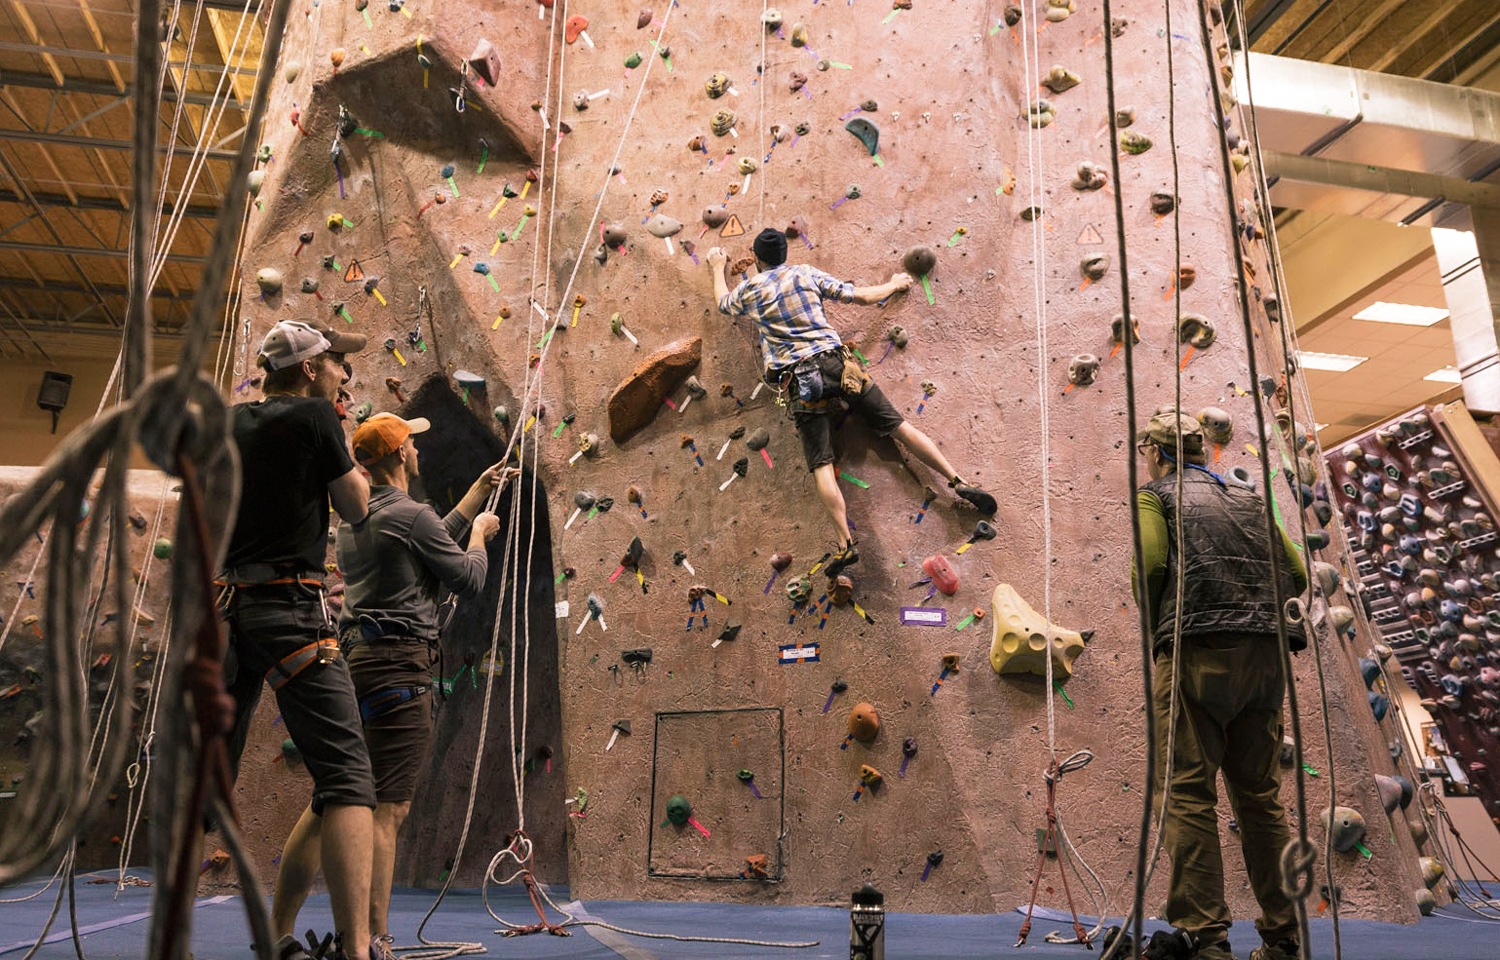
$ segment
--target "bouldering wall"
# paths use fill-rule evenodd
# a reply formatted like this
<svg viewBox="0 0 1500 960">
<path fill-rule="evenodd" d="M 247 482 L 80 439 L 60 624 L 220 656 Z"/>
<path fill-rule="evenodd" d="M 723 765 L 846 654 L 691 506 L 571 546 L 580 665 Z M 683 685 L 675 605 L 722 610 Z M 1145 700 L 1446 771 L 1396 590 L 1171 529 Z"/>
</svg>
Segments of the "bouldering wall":
<svg viewBox="0 0 1500 960">
<path fill-rule="evenodd" d="M 562 727 L 552 795 L 575 797 L 526 818 L 533 835 L 554 840 L 566 825 L 567 878 L 578 897 L 837 903 L 868 879 L 900 910 L 991 911 L 1025 902 L 1044 815 L 1050 736 L 1060 758 L 1087 748 L 1097 759 L 1062 782 L 1058 802 L 1078 851 L 1104 879 L 1115 912 L 1130 898 L 1144 763 L 1136 612 L 1130 602 L 1125 361 L 1112 350 L 1111 322 L 1121 311 L 1116 228 L 1127 234 L 1139 420 L 1172 397 L 1180 368 L 1184 408 L 1220 407 L 1235 425 L 1216 457 L 1222 471 L 1271 457 L 1280 514 L 1297 533 L 1296 501 L 1279 470 L 1295 461 L 1289 431 L 1256 438 L 1253 391 L 1263 390 L 1268 416 L 1304 394 L 1298 379 L 1282 385 L 1281 329 L 1250 172 L 1230 158 L 1215 104 L 1230 61 L 1217 27 L 1205 43 L 1197 4 L 1132 1 L 1115 3 L 1115 82 L 1123 126 L 1120 183 L 1112 176 L 1101 13 L 1093 2 L 1034 4 L 1023 11 L 986 3 L 788 3 L 769 27 L 761 4 L 596 2 L 321 5 L 289 27 L 268 127 L 242 265 L 250 344 L 275 320 L 319 314 L 371 337 L 352 384 L 356 412 L 397 408 L 402 390 L 434 375 L 521 453 L 546 492 L 556 627 L 533 628 L 529 643 L 555 645 Z M 852 421 L 838 430 L 838 465 L 861 546 L 850 605 L 832 605 L 817 565 L 833 543 L 790 421 L 760 380 L 753 330 L 716 312 L 704 253 L 723 244 L 737 275 L 756 231 L 794 227 L 790 258 L 869 285 L 886 280 L 914 245 L 932 247 L 935 264 L 918 286 L 878 307 L 830 307 L 830 317 L 901 412 L 930 434 L 965 477 L 1001 498 L 993 539 L 936 476 Z M 1338 772 L 1337 800 L 1378 819 L 1374 774 L 1391 772 L 1353 663 L 1369 637 L 1323 644 L 1332 765 L 1311 653 L 1298 658 L 1310 817 L 1328 804 L 1328 776 Z M 1416 854 L 1405 831 L 1370 830 L 1370 856 L 1335 854 L 1346 912 L 1412 920 Z M 1046 632 L 1045 621 L 1090 635 L 1050 713 L 1043 679 L 990 668 L 993 624 Z M 493 852 L 516 815 L 494 751 L 479 788 L 493 813 L 472 845 Z M 456 843 L 464 797 L 444 796 L 421 836 L 436 849 Z M 921 584 L 923 559 L 944 554 L 958 574 L 951 597 Z M 1236 914 L 1252 914 L 1237 850 L 1225 856 Z M 468 773 L 456 751 L 435 778 L 451 795 L 467 791 Z M 1248 304 L 1263 385 L 1250 373 L 1242 305 Z M 1032 611 L 995 608 L 996 588 L 1007 583 Z M 795 607 L 784 588 L 810 573 L 812 595 Z M 847 737 L 856 704 L 879 718 Z M 1238 143 L 1246 131 L 1231 108 L 1228 135 Z M 1174 287 L 1187 321 L 1180 353 Z"/>
</svg>

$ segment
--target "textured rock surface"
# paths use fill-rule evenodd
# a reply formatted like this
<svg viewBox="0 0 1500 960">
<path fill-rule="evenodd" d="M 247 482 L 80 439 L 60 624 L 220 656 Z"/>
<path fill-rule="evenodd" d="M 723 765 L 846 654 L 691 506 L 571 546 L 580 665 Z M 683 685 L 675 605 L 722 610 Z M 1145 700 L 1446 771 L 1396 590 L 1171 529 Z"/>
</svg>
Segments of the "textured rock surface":
<svg viewBox="0 0 1500 960">
<path fill-rule="evenodd" d="M 247 236 L 244 280 L 273 265 L 289 278 L 281 299 L 247 310 L 254 339 L 275 319 L 344 307 L 371 343 L 407 336 L 424 286 L 436 311 L 406 369 L 378 350 L 357 367 L 356 399 L 390 403 L 382 381 L 478 370 L 519 428 L 546 403 L 525 444 L 548 497 L 551 570 L 534 572 L 532 590 L 560 575 L 557 632 L 533 631 L 531 644 L 555 644 L 563 735 L 552 771 L 529 774 L 527 827 L 555 858 L 567 843 L 567 878 L 578 896 L 841 902 L 861 879 L 875 881 L 893 909 L 988 911 L 1024 903 L 1044 806 L 1049 697 L 1039 679 L 966 668 L 929 697 L 944 652 L 982 664 L 990 632 L 897 626 L 921 558 L 965 542 L 975 515 L 946 494 L 922 508 L 940 479 L 852 422 L 839 430 L 839 464 L 860 537 L 855 595 L 875 625 L 845 607 L 792 616 L 782 586 L 811 567 L 831 542 L 790 422 L 762 389 L 752 331 L 713 310 L 702 250 L 725 242 L 733 263 L 759 228 L 801 218 L 791 257 L 865 284 L 882 281 L 918 243 L 938 252 L 928 284 L 877 308 L 834 307 L 829 313 L 897 407 L 930 434 L 968 479 L 1003 495 L 998 537 L 964 553 L 949 626 L 1008 581 L 1048 620 L 1097 629 L 1054 715 L 1059 754 L 1090 747 L 1098 759 L 1063 784 L 1058 797 L 1077 848 L 1104 877 L 1117 912 L 1130 891 L 1144 765 L 1136 614 L 1129 603 L 1128 442 L 1122 357 L 1110 355 L 1110 321 L 1121 309 L 1115 275 L 1128 275 L 1141 338 L 1135 357 L 1140 419 L 1173 396 L 1178 359 L 1173 218 L 1197 277 L 1181 307 L 1211 319 L 1218 341 L 1184 361 L 1184 407 L 1220 406 L 1245 425 L 1255 422 L 1236 265 L 1249 256 L 1262 290 L 1249 290 L 1261 373 L 1272 376 L 1277 333 L 1256 304 L 1269 290 L 1263 249 L 1236 236 L 1209 90 L 1219 66 L 1205 58 L 1195 4 L 1174 0 L 1169 31 L 1160 4 L 1121 0 L 1116 88 L 1155 150 L 1124 157 L 1107 190 L 1072 190 L 1079 162 L 1110 160 L 1099 12 L 1091 5 L 1039 32 L 1033 57 L 983 3 L 919 4 L 888 19 L 868 5 L 804 4 L 786 14 L 807 24 L 806 45 L 795 48 L 741 5 L 693 2 L 661 8 L 658 27 L 635 31 L 635 6 L 602 0 L 588 10 L 594 47 L 549 42 L 550 19 L 464 2 L 395 15 L 324 4 L 310 21 L 295 17 L 285 48 L 308 66 L 294 84 L 277 83 L 272 119 L 300 104 L 306 136 L 278 120 L 264 134 L 275 150 Z M 1328 803 L 1328 773 L 1339 771 L 1338 802 L 1379 811 L 1371 773 L 1390 771 L 1352 662 L 1364 646 L 1337 641 L 1323 651 L 1335 761 L 1330 765 L 1309 653 L 1298 659 L 1313 814 Z M 606 435 L 608 394 L 650 353 L 686 336 L 700 336 L 706 398 L 667 412 L 631 440 L 570 464 L 578 430 Z M 1363 916 L 1412 920 L 1413 852 L 1404 831 L 1371 830 L 1372 860 L 1336 854 L 1347 906 Z M 509 685 L 501 682 L 480 793 L 492 816 L 458 870 L 468 884 L 517 819 L 506 781 Z M 448 793 L 405 869 L 428 881 L 440 873 L 461 825 L 471 755 L 455 750 L 437 780 Z M 457 64 L 483 36 L 496 45 L 506 83 L 469 89 L 466 113 L 452 110 Z M 1052 123 L 1037 131 L 1025 119 L 1040 77 L 1023 65 L 1066 63 L 1082 83 L 1049 99 Z M 654 848 L 665 791 L 689 796 L 712 841 L 690 828 Z M 720 493 L 740 452 L 714 457 L 738 427 L 770 431 L 766 455 Z M 1092 252 L 1116 255 L 1115 192 L 1122 196 L 1129 257 L 1098 283 L 1080 283 L 1079 260 Z M 737 885 L 654 875 L 665 870 L 719 875 L 765 853 L 780 883 Z M 849 703 L 873 702 L 886 728 L 872 743 L 838 750 Z M 378 136 L 348 136 L 341 180 L 327 159 L 340 102 Z M 842 128 L 867 99 L 878 100 L 879 158 Z M 388 307 L 318 265 L 328 255 L 378 276 Z M 699 712 L 699 741 L 673 748 L 652 719 Z M 1084 352 L 1106 357 L 1093 385 L 1063 391 L 1070 359 Z M 1179 183 L 1173 187 L 1165 57 L 1175 54 Z M 568 820 L 562 803 L 531 805 L 545 783 L 554 797 L 589 789 L 588 817 Z M 621 502 L 564 527 L 579 489 Z M 1229 887 L 1239 917 L 1252 913 L 1227 827 Z M 649 236 L 642 222 L 659 213 L 693 224 L 670 242 Z M 747 804 L 774 804 L 779 822 L 736 834 Z M 643 540 L 640 576 L 610 577 L 633 537 Z M 702 81 L 718 69 L 737 79 L 737 94 L 710 101 Z M 885 787 L 851 801 L 863 765 L 886 771 Z M 265 820 L 292 815 L 264 792 L 241 802 Z M 604 222 L 625 227 L 623 246 L 595 262 Z M 1150 194 L 1164 190 L 1184 200 L 1165 220 L 1150 212 Z M 752 765 L 769 798 L 756 802 L 733 776 Z M 724 204 L 731 217 L 710 237 L 697 212 Z M 604 753 L 612 722 L 624 717 L 637 732 Z M 428 89 L 412 50 L 418 34 L 434 64 Z M 694 583 L 734 603 L 689 607 Z M 638 350 L 607 329 L 615 311 L 641 341 Z M 794 566 L 768 586 L 774 551 L 794 553 Z M 301 276 L 322 278 L 324 301 L 296 293 Z M 928 851 L 947 854 L 929 883 L 918 881 Z M 1254 463 L 1244 447 L 1223 450 L 1221 468 Z M 901 742 L 911 736 L 923 746 L 901 777 Z M 740 709 L 767 720 L 735 726 L 712 719 Z M 650 665 L 622 663 L 622 650 L 652 647 Z M 712 645 L 729 617 L 744 626 L 735 641 Z M 318 240 L 293 260 L 296 233 L 315 227 Z M 834 678 L 849 684 L 831 712 L 821 712 Z M 732 108 L 734 131 L 711 132 L 712 115 Z M 351 51 L 334 79 L 326 57 L 334 45 Z M 886 351 L 891 325 L 905 328 L 906 348 Z M 452 723 L 477 728 L 473 697 Z M 583 113 L 570 106 L 577 91 L 597 94 Z M 660 23 L 671 63 L 653 55 Z M 549 341 L 541 312 L 566 327 Z M 328 231 L 334 213 L 355 225 Z"/>
</svg>

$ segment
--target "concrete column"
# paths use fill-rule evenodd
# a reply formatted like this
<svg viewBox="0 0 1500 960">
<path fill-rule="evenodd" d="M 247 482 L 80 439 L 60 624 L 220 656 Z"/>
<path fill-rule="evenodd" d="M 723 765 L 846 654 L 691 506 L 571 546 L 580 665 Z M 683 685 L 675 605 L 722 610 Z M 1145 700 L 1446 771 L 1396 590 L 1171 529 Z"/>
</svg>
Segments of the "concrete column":
<svg viewBox="0 0 1500 960">
<path fill-rule="evenodd" d="M 1497 345 L 1497 328 L 1500 324 L 1500 227 L 1486 223 L 1490 218 L 1476 214 L 1474 232 L 1434 227 L 1431 231 L 1450 317 L 1457 366 L 1461 374 L 1465 403 L 1474 413 L 1500 413 L 1500 349 Z"/>
</svg>

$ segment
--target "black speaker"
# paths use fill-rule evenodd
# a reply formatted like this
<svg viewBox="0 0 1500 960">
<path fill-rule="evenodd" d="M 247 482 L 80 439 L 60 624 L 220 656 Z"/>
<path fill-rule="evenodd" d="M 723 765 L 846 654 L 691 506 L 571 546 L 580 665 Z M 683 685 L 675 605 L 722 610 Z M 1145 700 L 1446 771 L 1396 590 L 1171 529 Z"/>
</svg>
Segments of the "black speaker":
<svg viewBox="0 0 1500 960">
<path fill-rule="evenodd" d="M 72 375 L 54 371 L 45 371 L 39 388 L 36 401 L 38 408 L 51 412 L 53 423 L 52 432 L 56 434 L 60 412 L 67 407 L 73 379 Z"/>
</svg>

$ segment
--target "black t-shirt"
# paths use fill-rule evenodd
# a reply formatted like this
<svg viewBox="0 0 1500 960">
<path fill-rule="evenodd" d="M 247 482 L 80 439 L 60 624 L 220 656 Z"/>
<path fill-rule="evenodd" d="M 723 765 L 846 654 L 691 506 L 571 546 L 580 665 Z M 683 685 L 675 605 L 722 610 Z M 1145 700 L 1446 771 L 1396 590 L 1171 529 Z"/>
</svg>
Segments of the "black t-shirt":
<svg viewBox="0 0 1500 960">
<path fill-rule="evenodd" d="M 323 571 L 327 552 L 329 520 L 328 484 L 355 467 L 333 405 L 325 399 L 275 395 L 260 401 L 232 406 L 233 434 L 240 455 L 242 486 L 237 518 L 225 563 L 227 569 L 249 564 L 295 565 L 297 571 Z"/>
</svg>

